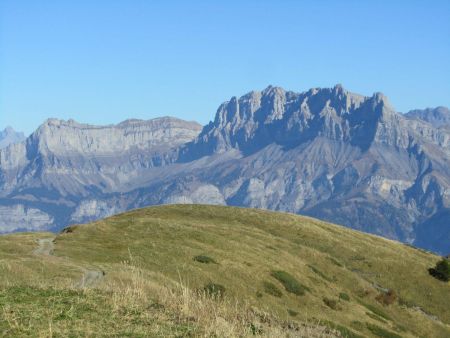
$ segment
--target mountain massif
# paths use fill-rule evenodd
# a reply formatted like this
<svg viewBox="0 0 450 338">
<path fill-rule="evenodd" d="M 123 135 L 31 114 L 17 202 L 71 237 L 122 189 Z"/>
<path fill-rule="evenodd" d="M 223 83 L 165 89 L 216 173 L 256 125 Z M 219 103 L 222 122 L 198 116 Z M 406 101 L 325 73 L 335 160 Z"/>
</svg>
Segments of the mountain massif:
<svg viewBox="0 0 450 338">
<path fill-rule="evenodd" d="M 450 253 L 450 130 L 448 122 L 448 109 L 442 107 L 403 114 L 396 112 L 384 95 L 378 92 L 369 97 L 351 93 L 339 85 L 332 88 L 315 88 L 301 94 L 270 86 L 262 91 L 253 91 L 239 98 L 234 97 L 219 106 L 214 120 L 202 128 L 199 124 L 168 117 L 148 121 L 128 120 L 118 125 L 100 127 L 81 124 L 73 121 L 48 120 L 24 141 L 0 150 L 0 232 L 10 232 L 20 230 L 57 230 L 72 223 L 83 223 L 126 210 L 149 205 L 181 203 L 219 204 L 271 209 L 309 215 L 357 229 L 409 243 L 441 253 Z"/>
</svg>

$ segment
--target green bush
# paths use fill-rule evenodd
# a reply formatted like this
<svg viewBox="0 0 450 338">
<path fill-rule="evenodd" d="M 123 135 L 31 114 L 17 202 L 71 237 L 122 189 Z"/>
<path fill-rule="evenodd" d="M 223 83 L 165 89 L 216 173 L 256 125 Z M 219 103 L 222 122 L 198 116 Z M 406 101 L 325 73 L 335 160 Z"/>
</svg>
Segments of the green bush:
<svg viewBox="0 0 450 338">
<path fill-rule="evenodd" d="M 307 287 L 298 282 L 293 276 L 288 273 L 284 271 L 272 271 L 271 276 L 278 280 L 285 287 L 286 291 L 300 296 L 305 294 L 305 291 L 309 291 L 311 290 Z"/>
<path fill-rule="evenodd" d="M 435 268 L 430 268 L 429 271 L 430 275 L 442 281 L 446 282 L 450 281 L 450 262 L 448 259 L 444 258 L 436 264 Z"/>
<path fill-rule="evenodd" d="M 193 257 L 193 260 L 198 262 L 201 263 L 207 264 L 212 263 L 217 264 L 217 262 L 212 258 L 208 256 L 204 255 L 200 255 Z"/>
<path fill-rule="evenodd" d="M 350 301 L 350 299 L 349 295 L 343 292 L 342 291 L 339 295 L 339 298 L 346 301 Z"/>
<path fill-rule="evenodd" d="M 263 284 L 264 291 L 269 294 L 278 298 L 282 296 L 282 292 L 277 286 L 270 282 L 264 281 Z"/>
</svg>

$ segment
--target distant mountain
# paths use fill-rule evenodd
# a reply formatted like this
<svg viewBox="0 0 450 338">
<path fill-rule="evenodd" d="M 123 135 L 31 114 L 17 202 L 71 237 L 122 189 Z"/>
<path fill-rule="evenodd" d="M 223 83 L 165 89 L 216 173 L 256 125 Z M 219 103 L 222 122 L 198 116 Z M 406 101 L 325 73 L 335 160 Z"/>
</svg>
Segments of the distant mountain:
<svg viewBox="0 0 450 338">
<path fill-rule="evenodd" d="M 404 115 L 411 118 L 417 118 L 430 123 L 437 128 L 444 126 L 450 127 L 450 110 L 446 107 L 440 107 L 434 108 L 429 108 L 421 110 L 412 110 Z"/>
<path fill-rule="evenodd" d="M 271 86 L 262 91 L 253 91 L 239 98 L 235 97 L 219 106 L 214 121 L 202 128 L 198 124 L 169 118 L 146 121 L 128 121 L 116 126 L 96 127 L 79 124 L 73 121 L 49 120 L 23 143 L 0 150 L 0 214 L 8 215 L 8 220 L 0 216 L 0 231 L 13 231 L 21 228 L 42 229 L 59 229 L 68 224 L 86 222 L 128 209 L 149 205 L 173 203 L 195 203 L 222 204 L 270 209 L 310 215 L 361 230 L 421 246 L 442 253 L 450 251 L 450 129 L 436 128 L 431 123 L 397 113 L 381 92 L 369 97 L 351 93 L 339 85 L 332 88 L 315 88 L 303 93 L 296 93 Z"/>
<path fill-rule="evenodd" d="M 6 127 L 3 131 L 0 131 L 0 149 L 4 148 L 10 144 L 17 143 L 21 142 L 21 141 L 25 140 L 25 136 L 22 132 L 18 132 L 14 131 L 14 129 L 10 127 Z"/>
</svg>

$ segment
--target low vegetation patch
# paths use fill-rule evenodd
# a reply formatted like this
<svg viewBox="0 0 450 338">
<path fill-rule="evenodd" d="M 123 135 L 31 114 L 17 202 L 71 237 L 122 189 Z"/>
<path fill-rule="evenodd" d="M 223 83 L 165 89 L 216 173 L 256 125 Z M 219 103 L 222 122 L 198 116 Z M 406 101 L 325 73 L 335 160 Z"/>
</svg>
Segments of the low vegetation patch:
<svg viewBox="0 0 450 338">
<path fill-rule="evenodd" d="M 351 338 L 364 338 L 364 337 L 355 333 L 355 332 L 348 328 L 342 325 L 329 321 L 325 321 L 324 323 L 329 327 L 334 330 L 338 331 L 341 335 L 342 337 Z"/>
<path fill-rule="evenodd" d="M 278 280 L 285 288 L 287 292 L 295 294 L 300 296 L 305 294 L 305 291 L 310 291 L 310 289 L 304 285 L 300 283 L 290 274 L 284 271 L 272 271 L 271 276 Z"/>
<path fill-rule="evenodd" d="M 339 261 L 334 258 L 330 256 L 330 257 L 327 258 L 335 265 L 339 267 L 343 267 L 343 264 L 339 262 Z"/>
<path fill-rule="evenodd" d="M 431 275 L 437 279 L 446 282 L 450 281 L 450 263 L 449 259 L 445 258 L 443 259 L 437 263 L 435 267 L 428 270 L 430 274 Z"/>
<path fill-rule="evenodd" d="M 341 299 L 345 301 L 350 301 L 350 297 L 347 293 L 341 292 L 339 295 L 339 299 Z"/>
<path fill-rule="evenodd" d="M 264 291 L 268 294 L 269 294 L 278 298 L 282 296 L 282 291 L 274 284 L 270 282 L 266 281 L 264 281 L 263 284 Z"/>
<path fill-rule="evenodd" d="M 337 300 L 325 297 L 323 299 L 324 304 L 328 306 L 330 308 L 334 310 L 339 310 L 340 308 Z"/>
<path fill-rule="evenodd" d="M 367 327 L 369 331 L 370 331 L 375 335 L 379 337 L 386 338 L 402 338 L 401 336 L 395 333 L 382 328 L 378 326 L 373 324 L 367 323 Z"/>
<path fill-rule="evenodd" d="M 295 317 L 298 315 L 298 312 L 294 310 L 290 309 L 287 310 L 287 311 L 290 316 Z"/>
<path fill-rule="evenodd" d="M 391 317 L 386 313 L 377 307 L 370 304 L 362 303 L 361 303 L 362 305 L 373 313 L 386 320 L 391 320 Z"/>
<path fill-rule="evenodd" d="M 393 304 L 397 299 L 398 298 L 397 295 L 394 290 L 390 289 L 386 292 L 381 292 L 376 298 L 377 301 L 382 304 L 386 306 Z"/>
<path fill-rule="evenodd" d="M 204 255 L 200 255 L 193 257 L 193 260 L 200 263 L 208 264 L 213 263 L 213 264 L 217 264 L 217 262 L 212 258 L 208 256 Z"/>
<path fill-rule="evenodd" d="M 366 312 L 365 314 L 369 317 L 373 319 L 383 323 L 387 323 L 387 320 L 386 320 L 371 312 Z"/>
<path fill-rule="evenodd" d="M 221 298 L 225 294 L 225 290 L 226 290 L 224 286 L 220 284 L 212 283 L 208 283 L 203 289 L 206 295 L 212 296 L 217 298 Z"/>
<path fill-rule="evenodd" d="M 308 266 L 314 273 L 318 275 L 325 280 L 331 282 L 333 281 L 333 279 L 325 275 L 325 274 L 315 267 L 311 265 L 308 265 Z"/>
</svg>

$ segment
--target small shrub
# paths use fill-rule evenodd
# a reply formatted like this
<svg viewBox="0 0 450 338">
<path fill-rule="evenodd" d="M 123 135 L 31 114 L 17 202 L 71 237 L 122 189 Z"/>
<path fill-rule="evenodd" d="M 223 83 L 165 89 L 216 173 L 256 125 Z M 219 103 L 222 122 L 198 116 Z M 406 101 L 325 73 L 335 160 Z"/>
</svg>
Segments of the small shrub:
<svg viewBox="0 0 450 338">
<path fill-rule="evenodd" d="M 212 258 L 208 256 L 204 255 L 199 255 L 194 257 L 193 256 L 193 260 L 200 263 L 208 264 L 210 263 L 217 264 L 217 262 Z"/>
<path fill-rule="evenodd" d="M 298 282 L 293 276 L 288 273 L 284 271 L 272 271 L 271 276 L 278 280 L 285 287 L 286 291 L 300 296 L 305 294 L 305 291 L 309 291 L 311 290 L 307 287 Z"/>
<path fill-rule="evenodd" d="M 343 292 L 342 292 L 339 294 L 339 298 L 345 301 L 350 301 L 350 298 L 348 294 Z"/>
<path fill-rule="evenodd" d="M 277 286 L 272 283 L 265 281 L 263 283 L 263 287 L 265 292 L 271 295 L 279 298 L 282 296 L 282 292 Z"/>
<path fill-rule="evenodd" d="M 338 310 L 341 308 L 338 305 L 338 304 L 337 300 L 332 299 L 324 297 L 323 300 L 324 304 L 328 306 L 330 308 L 334 310 Z"/>
<path fill-rule="evenodd" d="M 214 283 L 208 283 L 203 289 L 204 291 L 207 295 L 215 297 L 220 298 L 225 294 L 225 287 L 222 285 Z"/>
<path fill-rule="evenodd" d="M 436 264 L 435 268 L 431 268 L 428 270 L 430 274 L 431 275 L 437 279 L 446 282 L 450 281 L 450 263 L 449 259 L 444 258 Z"/>
<path fill-rule="evenodd" d="M 375 335 L 379 337 L 386 338 L 402 338 L 401 336 L 397 334 L 390 331 L 384 329 L 378 326 L 368 323 L 366 325 L 369 331 L 370 331 Z"/>
<path fill-rule="evenodd" d="M 263 294 L 259 291 L 256 292 L 256 297 L 258 298 L 262 298 L 263 296 Z"/>
</svg>

